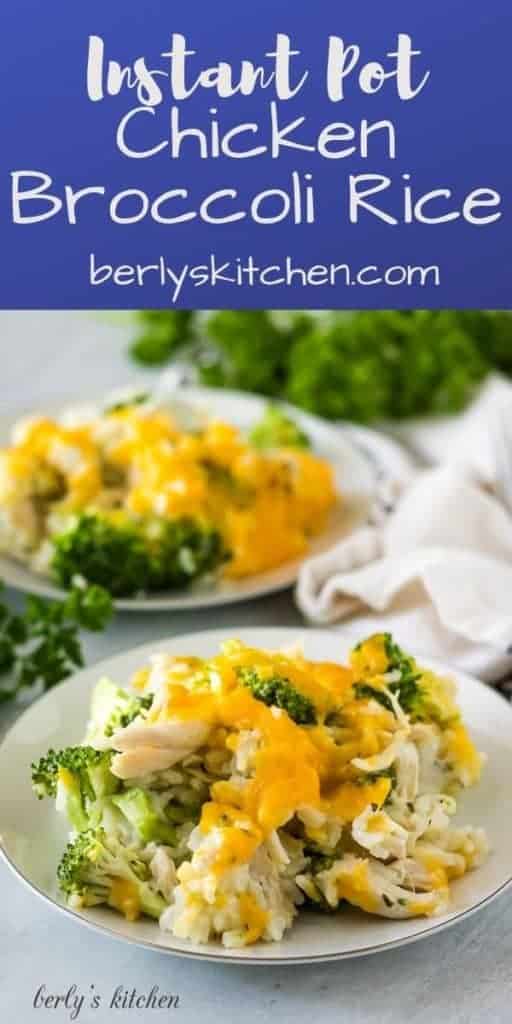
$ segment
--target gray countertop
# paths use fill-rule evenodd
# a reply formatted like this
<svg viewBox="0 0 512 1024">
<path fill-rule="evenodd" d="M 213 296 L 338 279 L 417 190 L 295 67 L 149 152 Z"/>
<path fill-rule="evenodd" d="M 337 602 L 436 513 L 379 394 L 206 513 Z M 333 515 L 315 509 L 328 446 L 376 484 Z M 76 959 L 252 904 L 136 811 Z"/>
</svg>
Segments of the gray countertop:
<svg viewBox="0 0 512 1024">
<path fill-rule="evenodd" d="M 446 1021 L 450 1024 L 471 1024 L 485 1020 L 497 1024 L 512 1020 L 512 899 L 509 892 L 459 926 L 405 948 L 371 957 L 334 964 L 284 968 L 224 966 L 175 958 L 128 946 L 85 930 L 41 902 L 12 875 L 5 865 L 0 863 L 0 1022 L 24 1024 L 37 1020 L 59 1023 L 73 1019 L 90 1024 L 102 1024 L 113 1019 L 144 1021 L 176 1019 L 191 1024 L 203 1019 L 258 1024 L 273 1014 L 281 1021 L 302 1024 L 314 1019 L 360 1024 Z M 73 400 L 119 385 L 146 382 L 148 373 L 134 371 L 122 354 L 126 343 L 126 327 L 95 321 L 91 314 L 0 314 L 1 396 L 2 414 L 11 415 L 59 396 Z M 120 615 L 106 634 L 88 638 L 85 647 L 88 664 L 120 650 L 166 636 L 220 626 L 233 631 L 245 625 L 298 625 L 302 622 L 288 592 L 246 604 L 190 614 Z M 118 1003 L 134 989 L 139 998 L 149 994 L 154 985 L 162 993 L 180 996 L 175 1009 L 110 1009 L 110 1002 L 119 986 Z M 44 997 L 69 994 L 68 1007 L 33 1006 L 42 985 Z M 0 710 L 0 734 L 15 720 L 16 708 Z M 95 1010 L 89 1004 L 96 993 L 102 1002 Z"/>
</svg>

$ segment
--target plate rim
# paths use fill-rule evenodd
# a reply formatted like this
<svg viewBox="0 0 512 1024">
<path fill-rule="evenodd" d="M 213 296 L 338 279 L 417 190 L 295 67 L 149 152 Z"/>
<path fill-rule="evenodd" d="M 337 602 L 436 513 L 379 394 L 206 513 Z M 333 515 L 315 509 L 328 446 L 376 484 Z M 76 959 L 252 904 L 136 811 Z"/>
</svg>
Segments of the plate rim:
<svg viewBox="0 0 512 1024">
<path fill-rule="evenodd" d="M 148 949 L 158 953 L 190 959 L 211 961 L 221 964 L 278 967 L 347 960 L 383 953 L 415 942 L 451 927 L 484 908 L 512 887 L 512 872 L 498 887 L 471 906 L 460 910 L 448 918 L 426 926 L 414 934 L 365 947 L 338 952 L 293 956 L 255 957 L 224 952 L 220 956 L 215 950 L 202 952 L 195 949 L 177 948 L 160 944 L 147 939 L 133 937 L 92 919 L 57 901 L 41 889 L 22 872 L 4 848 L 0 824 L 0 858 L 24 886 L 43 901 L 54 911 L 60 912 L 92 931 L 132 946 Z M 41 703 L 50 702 L 61 687 L 80 685 L 83 677 L 95 672 L 101 675 L 109 671 L 108 666 L 124 657 L 157 651 L 172 643 L 193 641 L 199 637 L 213 640 L 226 637 L 227 628 L 217 628 L 167 636 L 155 642 L 146 642 L 104 658 L 84 668 L 48 691 L 22 711 L 13 724 L 6 732 L 0 744 L 0 753 L 23 718 L 34 713 Z M 446 674 L 451 672 L 477 686 L 491 702 L 507 708 L 512 715 L 512 706 L 488 684 L 468 673 L 438 659 L 420 656 L 426 666 Z M 264 632 L 271 635 L 281 634 L 284 642 L 293 635 L 301 634 L 333 637 L 333 629 L 284 626 L 250 626 L 237 629 L 241 637 Z M 345 630 L 339 630 L 340 641 L 357 633 L 351 622 Z"/>
<path fill-rule="evenodd" d="M 21 872 L 3 848 L 0 835 L 0 859 L 26 888 L 38 897 L 55 912 L 59 912 L 96 933 L 128 945 L 149 950 L 164 955 L 228 965 L 259 967 L 280 967 L 332 962 L 361 958 L 387 952 L 416 942 L 428 937 L 434 933 L 443 931 L 471 916 L 489 905 L 512 886 L 512 875 L 495 890 L 474 905 L 458 912 L 448 919 L 423 929 L 415 934 L 380 943 L 336 953 L 313 954 L 302 956 L 251 957 L 226 953 L 202 952 L 167 946 L 142 938 L 138 938 L 119 932 L 105 924 L 99 923 L 54 900 Z"/>
<path fill-rule="evenodd" d="M 114 606 L 119 612 L 144 613 L 171 611 L 175 612 L 200 610 L 254 600 L 292 588 L 297 581 L 301 565 L 316 553 L 309 551 L 300 559 L 291 561 L 253 577 L 254 585 L 247 593 L 232 591 L 223 592 L 216 586 L 210 591 L 196 591 L 184 590 L 177 596 L 167 595 L 144 598 L 121 598 L 114 600 Z M 365 438 L 376 437 L 380 440 L 379 431 L 342 421 L 328 421 L 277 397 L 267 396 L 254 392 L 246 392 L 230 389 L 183 385 L 175 390 L 177 399 L 186 401 L 188 396 L 193 403 L 207 402 L 210 397 L 249 403 L 253 402 L 267 405 L 273 401 L 285 410 L 322 433 L 331 433 L 334 437 L 339 436 L 366 468 L 373 481 L 373 491 L 377 488 L 379 480 L 379 469 L 375 458 L 360 441 Z M 66 590 L 55 585 L 51 579 L 36 573 L 22 562 L 4 553 L 0 555 L 4 561 L 28 575 L 30 586 L 16 583 L 4 576 L 8 585 L 18 592 L 53 599 L 61 599 L 66 596 Z M 406 460 L 406 456 L 395 441 L 386 437 L 383 444 L 378 445 L 379 451 L 393 452 L 397 462 Z M 72 405 L 101 405 L 119 393 L 119 388 L 92 400 L 86 398 Z M 1 419 L 0 428 L 8 430 L 20 419 L 32 414 L 20 409 L 14 418 L 10 416 Z M 286 579 L 257 583 L 258 578 L 285 569 L 287 564 L 290 568 Z M 54 416 L 65 410 L 66 406 L 58 398 L 45 404 L 51 414 L 54 406 Z"/>
</svg>

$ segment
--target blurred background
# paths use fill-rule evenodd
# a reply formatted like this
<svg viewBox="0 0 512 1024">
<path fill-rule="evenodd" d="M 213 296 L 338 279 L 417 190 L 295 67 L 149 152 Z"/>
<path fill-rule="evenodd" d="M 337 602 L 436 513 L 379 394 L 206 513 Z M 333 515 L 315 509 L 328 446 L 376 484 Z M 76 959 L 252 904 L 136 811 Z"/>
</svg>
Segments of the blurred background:
<svg viewBox="0 0 512 1024">
<path fill-rule="evenodd" d="M 189 379 L 205 385 L 245 390 L 284 399 L 327 419 L 346 419 L 365 424 L 455 413 L 465 408 L 492 370 L 512 377 L 512 317 L 509 313 L 478 310 L 325 312 L 223 311 L 211 313 L 147 310 L 133 313 L 27 312 L 0 312 L 0 336 L 4 358 L 2 405 L 21 405 L 25 394 L 62 398 L 63 380 L 69 397 L 88 397 L 88 379 L 97 394 L 99 362 L 107 389 L 117 386 L 152 386 L 161 370 L 178 369 Z M 59 350 L 59 389 L 56 395 L 54 355 Z M 27 381 L 26 356 L 29 348 L 32 362 L 31 379 Z"/>
<path fill-rule="evenodd" d="M 343 418 L 366 424 L 385 419 L 402 419 L 419 415 L 456 412 L 463 409 L 491 368 L 512 374 L 512 318 L 508 313 L 484 311 L 371 311 L 323 314 L 227 310 L 207 315 L 181 311 L 142 311 L 135 316 L 136 335 L 128 350 L 133 360 L 144 365 L 167 365 L 178 358 L 191 366 L 202 384 L 257 392 L 285 399 L 313 413 L 331 419 Z"/>
</svg>

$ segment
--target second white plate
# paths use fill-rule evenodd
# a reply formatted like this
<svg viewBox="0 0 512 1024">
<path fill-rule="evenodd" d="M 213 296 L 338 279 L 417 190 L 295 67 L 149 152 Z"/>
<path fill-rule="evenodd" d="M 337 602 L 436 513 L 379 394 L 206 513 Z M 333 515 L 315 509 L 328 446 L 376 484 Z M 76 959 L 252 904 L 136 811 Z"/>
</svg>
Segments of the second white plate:
<svg viewBox="0 0 512 1024">
<path fill-rule="evenodd" d="M 326 529 L 313 543 L 308 554 L 324 551 L 364 522 L 377 486 L 379 469 L 363 447 L 352 439 L 350 429 L 334 426 L 293 408 L 291 414 L 311 440 L 313 450 L 333 466 L 337 490 L 343 499 L 332 515 Z M 115 601 L 119 609 L 136 611 L 155 611 L 191 609 L 244 601 L 286 588 L 296 581 L 301 561 L 292 561 L 270 571 L 237 581 L 218 579 L 180 592 L 122 599 Z M 178 397 L 209 418 L 221 418 L 247 432 L 260 419 L 268 403 L 261 397 L 231 391 L 188 388 Z M 20 563 L 4 555 L 0 555 L 0 577 L 9 585 L 19 590 L 47 597 L 61 597 L 61 591 L 46 578 L 38 575 Z M 8 442 L 11 424 L 3 424 L 0 430 L 0 445 Z M 31 410 L 31 414 L 43 412 L 55 415 L 62 412 L 62 405 L 43 410 Z"/>
<path fill-rule="evenodd" d="M 481 785 L 461 795 L 459 802 L 460 820 L 486 828 L 493 852 L 482 867 L 453 883 L 450 911 L 437 918 L 391 921 L 348 910 L 326 915 L 304 911 L 282 941 L 233 950 L 218 945 L 200 946 L 176 939 L 149 920 L 130 922 L 103 907 L 77 913 L 65 907 L 56 887 L 55 873 L 66 839 L 66 829 L 50 800 L 38 802 L 31 791 L 30 765 L 51 747 L 58 749 L 81 741 L 87 717 L 91 690 L 100 675 L 106 674 L 123 685 L 155 650 L 210 657 L 227 636 L 225 630 L 186 635 L 132 650 L 79 673 L 75 678 L 55 688 L 25 711 L 0 747 L 0 848 L 12 869 L 36 894 L 74 918 L 78 924 L 106 933 L 119 940 L 173 954 L 230 963 L 281 964 L 336 960 L 384 951 L 433 934 L 480 910 L 512 883 L 512 788 L 509 781 L 512 762 L 512 708 L 485 684 L 430 660 L 421 659 L 422 663 L 457 680 L 459 704 L 477 747 L 488 756 Z M 352 633 L 275 628 L 239 629 L 235 635 L 251 646 L 277 648 L 302 642 L 308 659 L 345 661 L 350 646 L 359 638 Z"/>
</svg>

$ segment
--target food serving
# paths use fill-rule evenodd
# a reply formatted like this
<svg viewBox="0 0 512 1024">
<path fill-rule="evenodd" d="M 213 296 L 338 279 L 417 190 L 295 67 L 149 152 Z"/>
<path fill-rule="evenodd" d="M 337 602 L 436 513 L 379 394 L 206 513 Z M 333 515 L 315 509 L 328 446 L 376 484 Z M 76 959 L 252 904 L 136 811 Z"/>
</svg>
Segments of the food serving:
<svg viewBox="0 0 512 1024">
<path fill-rule="evenodd" d="M 196 943 L 220 941 L 227 947 L 241 947 L 261 941 L 279 941 L 305 905 L 332 912 L 347 902 L 371 915 L 399 919 L 442 914 L 449 906 L 451 883 L 484 861 L 489 847 L 483 828 L 452 823 L 459 789 L 477 784 L 483 763 L 468 734 L 456 704 L 453 682 L 419 666 L 387 633 L 371 636 L 352 650 L 348 665 L 306 659 L 300 650 L 271 651 L 228 640 L 215 657 L 155 655 L 150 666 L 139 669 L 128 688 L 103 678 L 94 689 L 84 745 L 46 753 L 31 769 L 36 795 L 55 797 L 57 810 L 68 817 L 72 831 L 56 875 L 70 907 L 81 910 L 104 903 L 133 921 L 141 914 L 159 920 L 161 929 Z"/>
<path fill-rule="evenodd" d="M 143 395 L 96 410 L 72 410 L 58 418 L 34 418 L 19 423 L 14 429 L 10 446 L 0 451 L 0 550 L 67 588 L 77 579 L 106 586 L 115 597 L 177 590 L 214 574 L 235 580 L 256 575 L 303 556 L 312 538 L 323 531 L 337 498 L 331 466 L 310 451 L 308 438 L 290 418 L 278 408 L 271 405 L 262 420 L 247 434 L 226 421 L 199 419 L 183 424 L 173 408 Z"/>
</svg>

